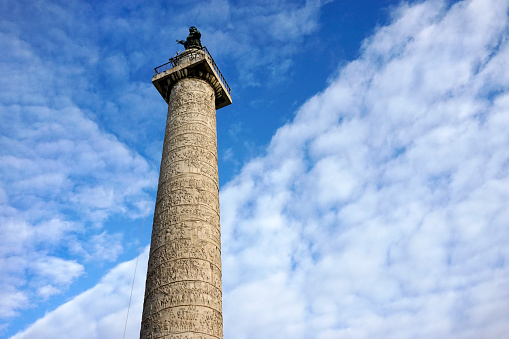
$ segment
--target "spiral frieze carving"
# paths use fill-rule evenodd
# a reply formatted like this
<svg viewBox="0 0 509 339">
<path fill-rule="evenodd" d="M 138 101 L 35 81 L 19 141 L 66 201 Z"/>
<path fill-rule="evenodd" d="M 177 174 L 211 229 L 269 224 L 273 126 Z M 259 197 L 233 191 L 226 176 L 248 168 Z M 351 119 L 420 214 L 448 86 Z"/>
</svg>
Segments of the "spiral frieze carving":
<svg viewBox="0 0 509 339">
<path fill-rule="evenodd" d="M 223 337 L 222 320 L 221 250 L 219 213 L 219 190 L 217 164 L 217 149 L 215 99 L 214 90 L 207 81 L 197 78 L 183 78 L 172 87 L 168 103 L 168 114 L 155 210 L 140 337 L 142 339 L 214 339 Z"/>
</svg>

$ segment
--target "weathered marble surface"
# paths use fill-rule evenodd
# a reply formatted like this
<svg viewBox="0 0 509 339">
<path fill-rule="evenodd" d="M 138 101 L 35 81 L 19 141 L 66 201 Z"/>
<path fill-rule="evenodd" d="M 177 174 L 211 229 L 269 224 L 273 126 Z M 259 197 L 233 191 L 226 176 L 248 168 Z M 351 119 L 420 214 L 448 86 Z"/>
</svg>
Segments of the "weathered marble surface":
<svg viewBox="0 0 509 339">
<path fill-rule="evenodd" d="M 221 253 L 219 213 L 219 196 L 217 160 L 216 116 L 214 90 L 208 82 L 199 78 L 190 77 L 179 80 L 172 88 L 168 102 L 168 112 L 155 211 L 140 337 L 142 339 L 168 338 L 175 339 L 210 339 L 223 337 L 222 318 Z"/>
</svg>

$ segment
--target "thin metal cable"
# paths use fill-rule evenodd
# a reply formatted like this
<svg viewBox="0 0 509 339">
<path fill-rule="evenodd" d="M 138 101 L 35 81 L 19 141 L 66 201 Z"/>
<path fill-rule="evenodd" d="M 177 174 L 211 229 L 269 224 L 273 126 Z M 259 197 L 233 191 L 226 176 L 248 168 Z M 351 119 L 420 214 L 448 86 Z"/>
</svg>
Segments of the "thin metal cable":
<svg viewBox="0 0 509 339">
<path fill-rule="evenodd" d="M 124 328 L 123 339 L 125 339 L 127 325 L 132 297 L 135 281 L 137 269 L 138 262 L 141 248 L 143 233 L 148 209 L 148 205 L 150 197 L 151 189 L 155 170 L 155 166 L 156 156 L 154 156 L 153 166 L 152 167 L 150 183 L 147 197 L 146 202 L 145 211 L 142 226 L 139 242 L 138 251 L 135 266 L 133 279 L 131 289 L 128 308 L 126 318 L 125 324 Z"/>
</svg>

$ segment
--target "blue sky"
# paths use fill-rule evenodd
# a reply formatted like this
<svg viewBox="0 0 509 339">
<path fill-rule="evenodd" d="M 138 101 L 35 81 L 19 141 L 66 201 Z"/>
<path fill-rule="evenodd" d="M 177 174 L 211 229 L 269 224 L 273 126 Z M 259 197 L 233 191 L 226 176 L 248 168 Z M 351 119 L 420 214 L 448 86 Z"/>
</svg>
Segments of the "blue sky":
<svg viewBox="0 0 509 339">
<path fill-rule="evenodd" d="M 509 0 L 437 1 L 223 1 L 6 1 L 0 2 L 0 310 L 0 338 L 16 338 L 107 338 L 122 338 L 143 217 L 147 213 L 126 338 L 138 338 L 151 223 L 167 106 L 150 82 L 153 68 L 164 63 L 182 47 L 173 41 L 187 37 L 187 28 L 194 24 L 232 89 L 233 104 L 217 112 L 222 237 L 224 338 L 501 338 L 509 331 L 509 115 Z"/>
</svg>

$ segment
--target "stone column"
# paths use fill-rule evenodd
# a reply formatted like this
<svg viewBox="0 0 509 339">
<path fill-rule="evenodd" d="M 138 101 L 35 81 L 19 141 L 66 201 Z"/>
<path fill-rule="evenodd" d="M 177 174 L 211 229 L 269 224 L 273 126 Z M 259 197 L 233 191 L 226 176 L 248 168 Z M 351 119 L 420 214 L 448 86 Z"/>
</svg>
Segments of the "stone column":
<svg viewBox="0 0 509 339">
<path fill-rule="evenodd" d="M 165 338 L 180 339 L 202 339 L 223 338 L 222 317 L 221 257 L 216 125 L 216 91 L 207 79 L 211 73 L 200 75 L 197 68 L 178 78 L 172 84 L 168 81 L 168 112 L 153 226 L 140 338 L 145 339 Z"/>
</svg>

